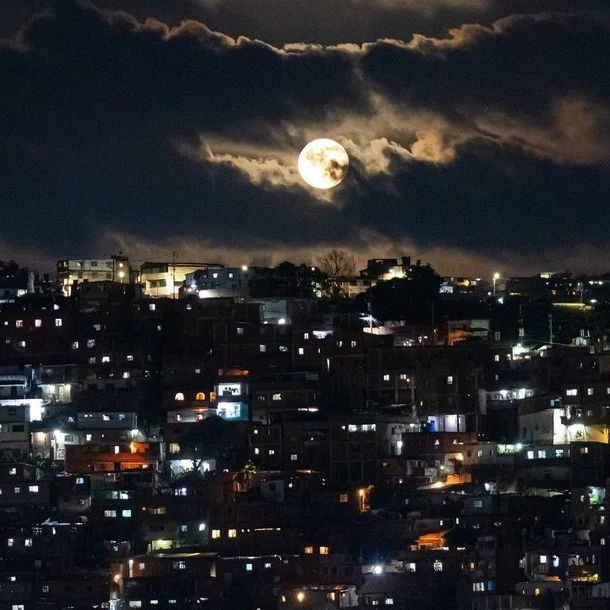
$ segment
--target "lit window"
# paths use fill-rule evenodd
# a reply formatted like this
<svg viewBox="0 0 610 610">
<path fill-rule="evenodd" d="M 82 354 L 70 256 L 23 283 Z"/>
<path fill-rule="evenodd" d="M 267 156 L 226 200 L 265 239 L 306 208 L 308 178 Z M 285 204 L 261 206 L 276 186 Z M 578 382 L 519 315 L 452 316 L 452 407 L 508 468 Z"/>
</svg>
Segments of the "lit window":
<svg viewBox="0 0 610 610">
<path fill-rule="evenodd" d="M 132 513 L 131 509 L 126 509 L 122 510 L 122 517 L 125 518 L 130 518 L 132 517 Z"/>
<path fill-rule="evenodd" d="M 156 304 L 152 303 L 150 303 L 149 306 L 149 311 L 155 311 L 156 309 Z"/>
<path fill-rule="evenodd" d="M 443 570 L 443 565 L 442 561 L 438 560 L 435 560 L 433 564 L 433 568 L 435 572 L 442 572 Z"/>
<path fill-rule="evenodd" d="M 328 555 L 329 553 L 329 547 L 325 546 L 321 546 L 320 545 L 319 550 L 320 555 Z"/>
<path fill-rule="evenodd" d="M 300 355 L 304 355 L 304 349 L 303 347 L 299 347 L 298 350 L 298 354 Z"/>
<path fill-rule="evenodd" d="M 38 493 L 39 491 L 39 486 L 37 485 L 31 485 L 28 487 L 28 491 L 31 493 Z"/>
<path fill-rule="evenodd" d="M 35 327 L 38 328 L 42 327 L 42 320 L 40 319 L 35 319 L 34 324 Z"/>
<path fill-rule="evenodd" d="M 58 327 L 62 327 L 63 323 L 63 320 L 60 318 L 55 318 L 55 326 Z"/>
<path fill-rule="evenodd" d="M 263 353 L 266 352 L 266 345 L 262 344 L 260 344 L 259 347 L 259 352 Z"/>
<path fill-rule="evenodd" d="M 204 401 L 205 399 L 205 393 L 203 392 L 198 392 L 196 395 L 196 400 L 199 401 Z"/>
<path fill-rule="evenodd" d="M 182 392 L 178 392 L 177 394 L 176 392 L 174 399 L 177 401 L 184 401 L 184 395 Z"/>
<path fill-rule="evenodd" d="M 528 450 L 527 453 L 527 458 L 530 459 L 534 459 L 534 451 L 530 450 Z"/>
<path fill-rule="evenodd" d="M 385 603 L 387 605 L 393 605 L 394 603 L 394 602 L 393 598 L 386 598 Z"/>
<path fill-rule="evenodd" d="M 313 546 L 306 546 L 304 549 L 304 553 L 307 554 L 313 554 L 314 548 L 313 550 Z"/>
<path fill-rule="evenodd" d="M 339 502 L 342 503 L 348 503 L 349 499 L 349 497 L 347 493 L 343 493 L 339 495 Z"/>
<path fill-rule="evenodd" d="M 260 449 L 256 447 L 254 449 L 254 453 L 255 455 L 259 455 L 260 453 Z"/>
<path fill-rule="evenodd" d="M 212 539 L 216 539 L 220 538 L 221 534 L 221 533 L 219 529 L 213 529 L 212 532 L 211 537 L 212 535 Z"/>
<path fill-rule="evenodd" d="M 24 324 L 24 321 L 22 320 L 16 320 L 15 323 L 16 328 L 23 328 Z"/>
<path fill-rule="evenodd" d="M 411 572 L 412 573 L 416 572 L 416 563 L 414 562 L 409 562 L 405 564 L 405 568 L 407 572 Z"/>
<path fill-rule="evenodd" d="M 169 443 L 169 452 L 170 454 L 174 454 L 179 453 L 181 448 L 179 443 L 178 443 L 173 442 Z"/>
<path fill-rule="evenodd" d="M 109 363 L 110 361 L 110 356 L 102 356 L 102 360 L 101 358 L 102 363 Z"/>
<path fill-rule="evenodd" d="M 269 449 L 268 454 L 271 455 L 275 455 L 275 450 L 273 449 Z"/>
<path fill-rule="evenodd" d="M 116 510 L 105 510 L 104 513 L 104 517 L 109 518 L 116 518 Z"/>
<path fill-rule="evenodd" d="M 581 447 L 580 449 L 580 453 L 581 455 L 585 455 L 589 453 L 589 447 Z"/>
<path fill-rule="evenodd" d="M 547 556 L 545 555 L 540 555 L 540 564 L 546 564 L 547 562 Z"/>
<path fill-rule="evenodd" d="M 495 354 L 494 356 L 494 360 L 495 362 L 499 362 L 500 360 L 500 356 L 499 354 Z"/>
<path fill-rule="evenodd" d="M 587 388 L 587 395 L 592 396 L 594 392 L 593 388 Z"/>
<path fill-rule="evenodd" d="M 114 454 L 118 454 L 120 451 L 120 447 L 117 445 L 115 445 L 114 448 Z"/>
<path fill-rule="evenodd" d="M 229 529 L 228 532 L 228 537 L 231 538 L 236 538 L 237 536 L 237 530 L 235 529 Z"/>
<path fill-rule="evenodd" d="M 251 563 L 246 563 L 245 567 L 246 571 L 250 571 L 249 572 L 253 571 L 253 564 Z"/>
<path fill-rule="evenodd" d="M 297 461 L 298 459 L 298 455 L 296 454 L 291 454 L 290 458 L 292 462 L 293 461 Z"/>
<path fill-rule="evenodd" d="M 239 334 L 240 336 L 244 334 L 244 328 L 242 327 L 237 327 L 236 331 L 238 336 Z"/>
<path fill-rule="evenodd" d="M 449 385 L 453 384 L 454 378 L 453 380 L 453 376 L 448 376 L 447 379 L 447 384 Z"/>
<path fill-rule="evenodd" d="M 282 394 L 280 393 L 274 393 L 272 396 L 272 400 L 277 401 L 283 400 L 282 399 Z"/>
<path fill-rule="evenodd" d="M 181 560 L 177 561 L 174 561 L 173 564 L 173 568 L 182 570 L 186 569 L 186 562 Z"/>
<path fill-rule="evenodd" d="M 572 389 L 567 389 L 566 391 L 566 395 L 569 396 L 577 396 L 578 392 L 578 390 L 574 388 Z"/>
<path fill-rule="evenodd" d="M 384 374 L 383 377 L 383 381 L 390 381 L 390 375 L 388 374 Z"/>
<path fill-rule="evenodd" d="M 546 450 L 538 450 L 538 458 L 541 459 L 545 459 L 546 457 Z"/>
</svg>

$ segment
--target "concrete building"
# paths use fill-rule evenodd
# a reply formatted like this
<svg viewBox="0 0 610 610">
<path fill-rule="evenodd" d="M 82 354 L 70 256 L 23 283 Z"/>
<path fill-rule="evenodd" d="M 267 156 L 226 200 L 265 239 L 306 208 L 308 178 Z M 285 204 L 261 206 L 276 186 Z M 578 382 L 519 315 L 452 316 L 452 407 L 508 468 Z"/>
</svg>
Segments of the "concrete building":
<svg viewBox="0 0 610 610">
<path fill-rule="evenodd" d="M 169 262 L 146 262 L 141 265 L 138 282 L 143 285 L 145 295 L 152 297 L 178 298 L 180 289 L 183 285 L 188 275 L 200 270 L 207 270 L 211 269 L 218 270 L 223 268 L 221 264 L 211 263 Z"/>
<path fill-rule="evenodd" d="M 115 255 L 106 259 L 62 259 L 57 262 L 58 283 L 64 296 L 72 296 L 74 285 L 87 282 L 110 281 L 118 283 L 127 284 L 131 282 L 131 271 L 128 258 L 121 255 Z"/>
</svg>

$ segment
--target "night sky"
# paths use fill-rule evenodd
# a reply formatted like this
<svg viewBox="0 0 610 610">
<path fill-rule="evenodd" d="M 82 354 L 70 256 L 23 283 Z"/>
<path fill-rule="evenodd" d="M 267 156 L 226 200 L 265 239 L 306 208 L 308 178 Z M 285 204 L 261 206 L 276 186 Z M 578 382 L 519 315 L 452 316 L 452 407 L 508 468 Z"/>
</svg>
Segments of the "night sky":
<svg viewBox="0 0 610 610">
<path fill-rule="evenodd" d="M 12 257 L 25 264 L 50 268 L 57 257 L 105 255 L 121 250 L 137 261 L 169 258 L 175 249 L 180 260 L 260 263 L 313 261 L 333 245 L 351 250 L 359 257 L 407 254 L 430 261 L 442 274 L 556 271 L 610 271 L 610 10 L 608 1 L 574 0 L 100 0 L 94 4 L 83 1 L 1 0 L 0 13 L 0 259 Z M 296 170 L 296 157 L 305 143 L 317 137 L 331 137 L 345 145 L 352 163 L 345 181 L 328 193 L 305 186 Z"/>
</svg>

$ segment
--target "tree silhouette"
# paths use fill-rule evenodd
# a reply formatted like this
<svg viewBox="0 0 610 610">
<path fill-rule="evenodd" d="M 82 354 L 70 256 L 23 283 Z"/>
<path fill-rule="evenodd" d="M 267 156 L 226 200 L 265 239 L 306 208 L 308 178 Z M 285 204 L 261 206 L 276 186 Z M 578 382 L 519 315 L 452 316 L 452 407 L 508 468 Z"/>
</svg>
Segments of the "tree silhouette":
<svg viewBox="0 0 610 610">
<path fill-rule="evenodd" d="M 432 316 L 432 308 L 439 299 L 439 290 L 442 279 L 430 265 L 411 267 L 408 277 L 381 282 L 370 288 L 365 294 L 358 295 L 357 300 L 362 311 L 366 311 L 368 302 L 372 302 L 372 315 L 381 320 L 404 320 L 415 323 L 424 323 L 431 322 Z"/>
<path fill-rule="evenodd" d="M 355 258 L 343 250 L 334 248 L 321 257 L 319 265 L 320 269 L 327 277 L 327 284 L 325 288 L 325 296 L 331 299 L 341 298 L 345 296 L 342 289 L 342 285 L 343 281 L 353 276 L 355 272 Z"/>
</svg>

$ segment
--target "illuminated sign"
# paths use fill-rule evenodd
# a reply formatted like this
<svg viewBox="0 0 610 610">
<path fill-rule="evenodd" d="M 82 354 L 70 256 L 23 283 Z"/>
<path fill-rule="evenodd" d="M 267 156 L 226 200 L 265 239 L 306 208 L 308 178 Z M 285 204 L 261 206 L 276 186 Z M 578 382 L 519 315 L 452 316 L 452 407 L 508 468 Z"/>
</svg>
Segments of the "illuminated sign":
<svg viewBox="0 0 610 610">
<path fill-rule="evenodd" d="M 242 394 L 242 384 L 238 383 L 219 383 L 218 386 L 217 394 L 219 397 L 226 396 L 238 396 Z"/>
<path fill-rule="evenodd" d="M 219 402 L 217 405 L 217 415 L 227 420 L 234 421 L 238 420 L 243 421 L 248 421 L 248 411 L 247 404 L 243 402 Z"/>
</svg>

